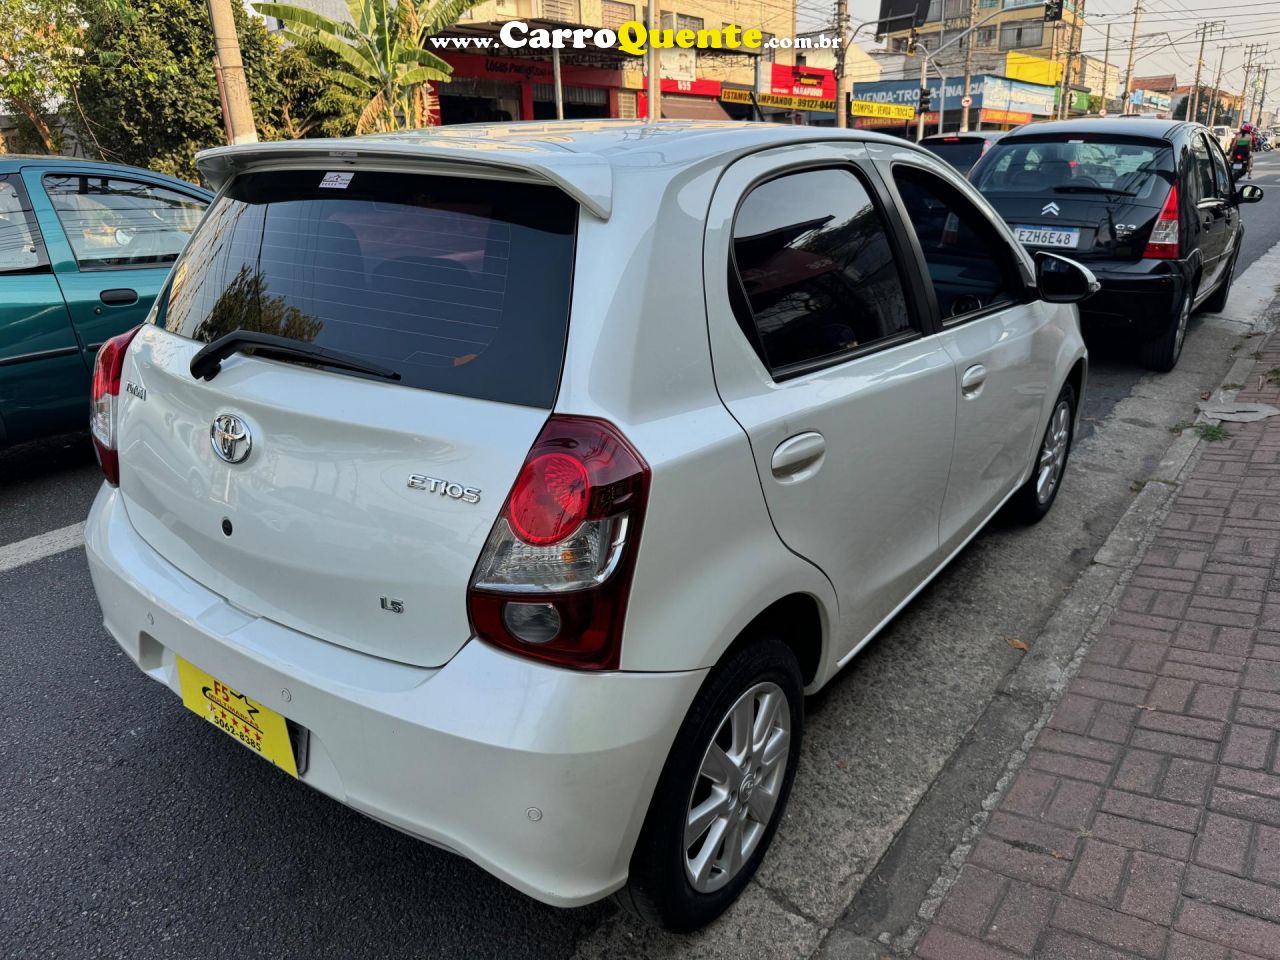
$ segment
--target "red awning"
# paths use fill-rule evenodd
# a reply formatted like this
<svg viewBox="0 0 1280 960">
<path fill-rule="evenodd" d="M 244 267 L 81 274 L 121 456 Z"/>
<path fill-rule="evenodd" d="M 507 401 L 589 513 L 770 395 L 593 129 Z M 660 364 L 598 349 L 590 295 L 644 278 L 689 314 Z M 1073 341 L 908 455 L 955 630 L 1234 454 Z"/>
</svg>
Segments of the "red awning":
<svg viewBox="0 0 1280 960">
<path fill-rule="evenodd" d="M 660 103 L 663 118 L 707 121 L 712 120 L 726 120 L 730 119 L 718 100 L 705 97 L 663 94 Z"/>
</svg>

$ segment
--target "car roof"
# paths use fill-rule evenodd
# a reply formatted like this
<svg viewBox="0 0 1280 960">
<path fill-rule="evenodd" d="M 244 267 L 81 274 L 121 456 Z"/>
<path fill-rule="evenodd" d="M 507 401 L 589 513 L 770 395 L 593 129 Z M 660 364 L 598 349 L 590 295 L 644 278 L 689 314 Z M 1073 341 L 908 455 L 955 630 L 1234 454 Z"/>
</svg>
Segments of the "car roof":
<svg viewBox="0 0 1280 960">
<path fill-rule="evenodd" d="M 464 124 L 350 138 L 276 142 L 216 148 L 197 154 L 197 164 L 202 174 L 216 189 L 245 166 L 277 160 L 312 160 L 327 157 L 335 166 L 364 157 L 407 157 L 439 162 L 486 166 L 554 182 L 602 219 L 609 219 L 615 170 L 622 167 L 678 169 L 723 156 L 728 161 L 737 156 L 765 148 L 800 143 L 841 141 L 886 143 L 902 149 L 920 149 L 902 139 L 869 131 L 750 122 L 661 120 L 653 123 L 631 120 L 570 120 L 495 124 Z"/>
<path fill-rule="evenodd" d="M 89 168 L 107 174 L 116 174 L 136 176 L 141 175 L 168 182 L 189 191 L 193 190 L 209 197 L 209 192 L 205 188 L 170 175 L 133 166 L 92 159 L 57 155 L 23 154 L 0 154 L 0 174 L 15 173 L 26 167 L 37 166 L 53 169 L 80 169 Z"/>
<path fill-rule="evenodd" d="M 1078 133 L 1103 133 L 1111 135 L 1140 137 L 1147 139 L 1162 139 L 1171 141 L 1182 129 L 1196 127 L 1200 125 L 1178 120 L 1164 120 L 1131 116 L 1097 117 L 1042 121 L 1025 124 L 1008 133 L 1009 137 L 1052 135 Z"/>
<path fill-rule="evenodd" d="M 1004 131 L 990 131 L 986 130 L 978 131 L 959 132 L 930 135 L 924 138 L 921 143 L 939 142 L 961 140 L 988 140 L 992 141 L 999 140 L 1008 134 Z"/>
</svg>

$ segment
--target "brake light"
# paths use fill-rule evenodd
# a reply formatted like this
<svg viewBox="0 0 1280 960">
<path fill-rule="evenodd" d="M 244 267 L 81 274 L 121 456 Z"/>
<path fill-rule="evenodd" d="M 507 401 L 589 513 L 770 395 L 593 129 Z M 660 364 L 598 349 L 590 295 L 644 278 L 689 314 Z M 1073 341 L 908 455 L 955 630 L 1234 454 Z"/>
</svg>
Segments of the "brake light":
<svg viewBox="0 0 1280 960">
<path fill-rule="evenodd" d="M 107 482 L 114 486 L 119 484 L 119 462 L 116 444 L 117 438 L 118 401 L 123 366 L 128 347 L 141 328 L 139 326 L 104 342 L 96 354 L 91 390 L 91 408 L 90 427 L 98 461 Z"/>
<path fill-rule="evenodd" d="M 619 667 L 622 631 L 650 483 L 650 468 L 614 425 L 594 417 L 551 416 L 532 446 L 482 551 L 468 589 L 468 613 L 476 637 L 523 656 L 578 669 L 607 670 Z"/>
<path fill-rule="evenodd" d="M 1176 183 L 1171 186 L 1163 207 L 1157 219 L 1143 254 L 1144 259 L 1178 259 L 1180 255 L 1180 232 L 1178 187 Z"/>
</svg>

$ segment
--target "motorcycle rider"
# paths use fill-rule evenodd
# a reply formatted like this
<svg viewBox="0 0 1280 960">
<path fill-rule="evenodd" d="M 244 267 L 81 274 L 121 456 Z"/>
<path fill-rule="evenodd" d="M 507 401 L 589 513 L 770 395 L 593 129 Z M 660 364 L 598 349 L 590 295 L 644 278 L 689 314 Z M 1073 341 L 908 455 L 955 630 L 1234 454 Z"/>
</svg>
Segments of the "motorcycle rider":
<svg viewBox="0 0 1280 960">
<path fill-rule="evenodd" d="M 1233 145 L 1231 157 L 1233 165 L 1240 163 L 1243 167 L 1246 179 L 1251 179 L 1254 150 L 1256 146 L 1256 136 L 1252 124 L 1246 122 L 1242 124 Z"/>
</svg>

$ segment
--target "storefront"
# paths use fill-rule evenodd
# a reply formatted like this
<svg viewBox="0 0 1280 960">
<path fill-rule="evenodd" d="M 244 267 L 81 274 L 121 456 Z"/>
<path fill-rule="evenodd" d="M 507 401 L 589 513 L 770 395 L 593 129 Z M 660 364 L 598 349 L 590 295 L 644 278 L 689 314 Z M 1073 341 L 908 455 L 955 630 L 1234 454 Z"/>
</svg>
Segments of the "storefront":
<svg viewBox="0 0 1280 960">
<path fill-rule="evenodd" d="M 680 80 L 663 78 L 661 82 L 660 112 L 664 119 L 704 120 L 723 120 L 730 119 L 719 101 L 722 91 L 721 81 L 704 79 Z M 648 103 L 647 93 L 642 89 L 636 91 L 636 108 L 638 117 L 647 117 Z"/>
<path fill-rule="evenodd" d="M 777 64 L 761 64 L 760 86 L 754 92 L 748 87 L 726 85 L 721 96 L 731 114 L 742 119 L 755 119 L 752 111 L 757 107 L 766 121 L 815 125 L 834 125 L 835 80 L 833 71 L 823 68 Z"/>
<path fill-rule="evenodd" d="M 969 116 L 971 128 L 1008 129 L 1035 119 L 1052 117 L 1055 112 L 1057 91 L 1054 87 L 990 75 L 974 77 L 970 87 L 971 102 Z M 963 81 L 949 78 L 945 84 L 936 76 L 928 81 L 932 110 L 925 114 L 925 134 L 959 130 L 962 119 Z M 854 99 L 913 107 L 918 102 L 919 80 L 901 80 L 869 83 L 854 83 Z M 856 127 L 877 129 L 915 139 L 916 124 L 873 117 L 860 117 L 855 120 Z M 939 111 L 942 111 L 942 123 L 939 127 Z"/>
<path fill-rule="evenodd" d="M 500 122 L 514 120 L 552 119 L 556 117 L 553 68 L 551 62 L 522 57 L 481 56 L 465 54 L 444 54 L 454 70 L 451 82 L 434 84 L 440 102 L 441 122 L 445 124 L 472 122 Z M 622 71 L 562 62 L 561 83 L 565 118 L 574 119 L 618 117 L 617 99 L 622 83 Z"/>
</svg>

